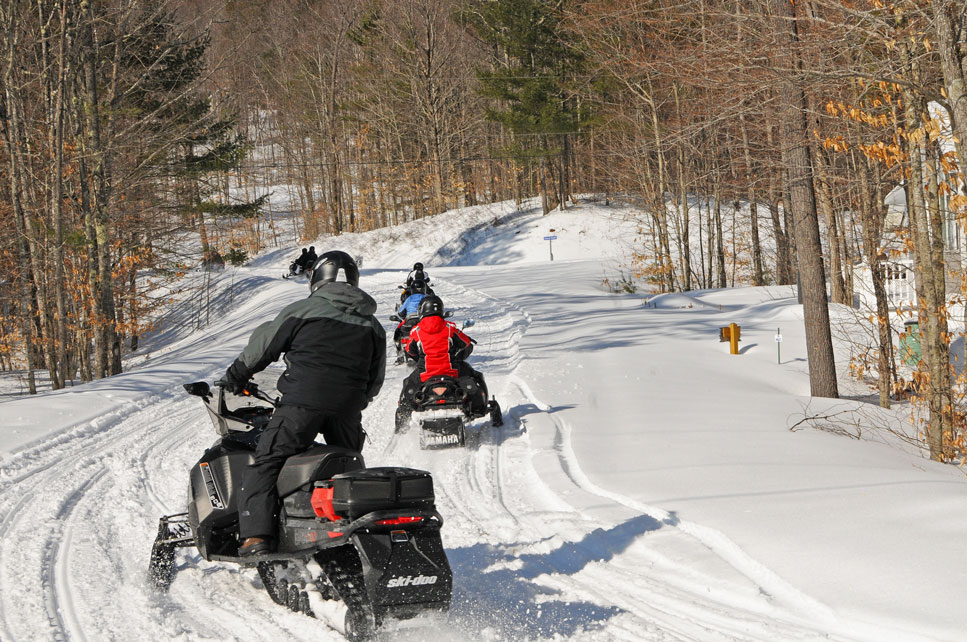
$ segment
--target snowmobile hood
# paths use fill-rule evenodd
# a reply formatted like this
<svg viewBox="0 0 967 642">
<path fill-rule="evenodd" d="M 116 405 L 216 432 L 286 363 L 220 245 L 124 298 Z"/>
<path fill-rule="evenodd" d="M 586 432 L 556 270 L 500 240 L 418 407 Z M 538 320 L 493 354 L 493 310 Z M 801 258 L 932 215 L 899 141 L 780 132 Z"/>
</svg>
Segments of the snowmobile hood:
<svg viewBox="0 0 967 642">
<path fill-rule="evenodd" d="M 436 316 L 431 316 L 423 319 L 418 323 L 422 331 L 432 334 L 435 334 L 445 330 L 446 326 L 446 322 L 442 317 Z"/>
<path fill-rule="evenodd" d="M 357 287 L 345 282 L 331 282 L 323 285 L 310 294 L 310 297 L 322 297 L 338 309 L 347 313 L 362 316 L 369 316 L 375 314 L 377 307 L 376 301 L 369 295 Z"/>
</svg>

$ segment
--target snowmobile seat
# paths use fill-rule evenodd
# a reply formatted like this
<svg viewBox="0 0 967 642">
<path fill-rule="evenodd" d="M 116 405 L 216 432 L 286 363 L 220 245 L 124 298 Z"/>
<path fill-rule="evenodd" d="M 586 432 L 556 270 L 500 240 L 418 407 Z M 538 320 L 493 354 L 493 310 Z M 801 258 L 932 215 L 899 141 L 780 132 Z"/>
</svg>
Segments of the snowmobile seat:
<svg viewBox="0 0 967 642">
<path fill-rule="evenodd" d="M 277 481 L 276 487 L 287 517 L 310 518 L 315 516 L 311 503 L 314 482 L 329 479 L 338 474 L 362 469 L 365 465 L 362 457 L 359 453 L 343 448 L 316 443 L 305 452 L 287 459 Z"/>
<path fill-rule="evenodd" d="M 280 497 L 284 497 L 303 486 L 311 487 L 313 481 L 331 479 L 334 475 L 364 468 L 363 457 L 357 452 L 348 449 L 316 443 L 303 453 L 290 457 L 286 461 L 279 475 L 276 487 Z"/>
</svg>

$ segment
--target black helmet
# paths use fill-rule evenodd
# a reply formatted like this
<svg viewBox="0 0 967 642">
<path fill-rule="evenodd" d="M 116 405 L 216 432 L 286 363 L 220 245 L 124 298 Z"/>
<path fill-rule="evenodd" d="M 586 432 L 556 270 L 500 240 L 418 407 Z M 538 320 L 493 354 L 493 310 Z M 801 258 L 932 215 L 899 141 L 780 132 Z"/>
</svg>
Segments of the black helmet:
<svg viewBox="0 0 967 642">
<path fill-rule="evenodd" d="M 425 280 L 417 279 L 412 282 L 409 288 L 411 294 L 427 294 L 427 286 Z"/>
<path fill-rule="evenodd" d="M 418 309 L 418 313 L 421 319 L 431 316 L 438 316 L 442 317 L 444 314 L 444 305 L 440 297 L 433 295 L 428 295 L 421 300 Z"/>
<path fill-rule="evenodd" d="M 309 249 L 310 252 L 315 253 L 315 249 L 314 246 L 310 246 Z"/>
<path fill-rule="evenodd" d="M 335 282 L 340 268 L 344 272 L 346 282 L 358 287 L 359 279 L 359 273 L 357 265 L 350 255 L 341 251 L 330 251 L 320 255 L 313 265 L 309 281 L 311 291 L 314 291 L 326 283 Z"/>
<path fill-rule="evenodd" d="M 306 248 L 302 248 L 301 252 L 302 254 L 306 254 L 307 253 L 307 249 Z"/>
<path fill-rule="evenodd" d="M 424 265 L 420 262 L 418 262 L 414 264 L 413 270 L 416 271 L 423 271 L 424 269 Z"/>
</svg>

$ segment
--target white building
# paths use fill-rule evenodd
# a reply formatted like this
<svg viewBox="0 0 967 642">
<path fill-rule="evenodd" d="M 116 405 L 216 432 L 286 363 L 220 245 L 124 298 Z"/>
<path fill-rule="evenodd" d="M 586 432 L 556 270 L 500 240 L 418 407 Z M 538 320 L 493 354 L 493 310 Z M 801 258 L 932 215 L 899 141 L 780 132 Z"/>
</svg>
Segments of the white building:
<svg viewBox="0 0 967 642">
<path fill-rule="evenodd" d="M 899 235 L 900 230 L 908 229 L 906 185 L 897 185 L 883 198 L 887 211 L 885 216 L 882 248 L 888 256 L 884 264 L 885 285 L 891 311 L 902 310 L 912 310 L 916 308 L 916 286 L 913 267 L 913 261 Z M 964 250 L 967 245 L 962 221 L 949 209 L 949 195 L 941 194 L 940 205 L 944 223 L 942 229 L 946 267 L 945 278 L 945 288 L 948 296 L 959 295 L 964 271 Z M 861 309 L 875 309 L 872 281 L 868 266 L 863 263 L 854 266 L 854 285 Z M 954 151 L 947 113 L 939 104 L 931 103 L 929 107 L 931 115 L 940 125 L 939 145 L 941 153 L 950 153 Z M 938 177 L 938 182 L 945 182 L 955 188 L 959 188 L 958 178 L 945 173 Z"/>
</svg>

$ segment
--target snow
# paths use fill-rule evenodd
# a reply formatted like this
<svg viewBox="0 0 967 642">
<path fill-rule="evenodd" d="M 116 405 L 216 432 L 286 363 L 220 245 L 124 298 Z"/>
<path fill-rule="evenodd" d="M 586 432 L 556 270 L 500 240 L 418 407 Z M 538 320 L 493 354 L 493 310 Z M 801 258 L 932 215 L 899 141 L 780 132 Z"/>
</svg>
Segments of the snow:
<svg viewBox="0 0 967 642">
<path fill-rule="evenodd" d="M 520 212 L 511 203 L 469 208 L 383 230 L 315 241 L 317 249 L 344 249 L 364 259 L 361 285 L 377 299 L 386 326 L 407 270 L 417 260 L 425 262 L 435 289 L 460 318 L 477 320 L 469 332 L 479 343 L 471 359 L 503 406 L 506 425 L 497 430 L 478 423 L 467 448 L 421 452 L 414 433 L 393 437 L 392 422 L 399 385 L 409 368 L 389 365 L 385 389 L 364 414 L 367 464 L 412 466 L 433 471 L 455 585 L 450 621 L 426 631 L 393 633 L 401 640 L 776 640 L 898 641 L 967 639 L 960 608 L 967 589 L 967 564 L 960 541 L 967 530 L 967 480 L 957 467 L 940 465 L 882 428 L 909 409 L 891 415 L 858 400 L 810 400 L 801 309 L 790 287 L 747 288 L 660 295 L 611 293 L 604 283 L 629 270 L 637 229 L 633 210 L 590 203 L 544 217 L 529 204 Z M 184 322 L 147 339 L 128 373 L 59 392 L 1 402 L 5 428 L 0 434 L 0 640 L 341 640 L 339 633 L 271 603 L 252 570 L 205 562 L 185 549 L 169 595 L 156 595 L 144 580 L 158 515 L 183 511 L 187 470 L 215 436 L 202 405 L 182 392 L 180 383 L 219 377 L 257 325 L 306 292 L 304 282 L 279 279 L 298 247 L 257 256 L 248 266 L 216 276 L 212 288 L 218 311 L 201 331 Z M 852 439 L 795 423 L 805 415 L 853 410 L 865 438 Z M 739 355 L 730 355 L 717 330 L 733 321 L 743 328 Z M 553 263 L 544 236 L 555 234 Z M 783 337 L 779 362 L 774 337 L 778 328 Z"/>
</svg>

